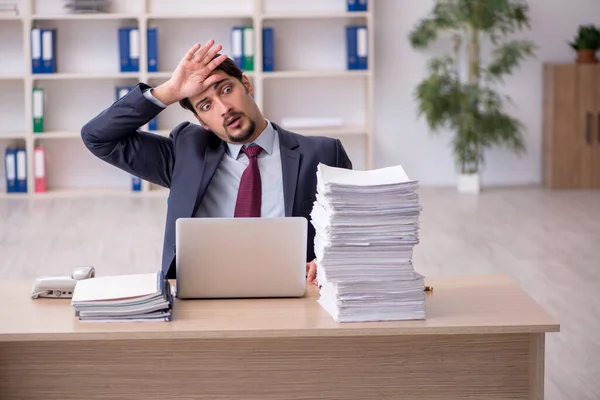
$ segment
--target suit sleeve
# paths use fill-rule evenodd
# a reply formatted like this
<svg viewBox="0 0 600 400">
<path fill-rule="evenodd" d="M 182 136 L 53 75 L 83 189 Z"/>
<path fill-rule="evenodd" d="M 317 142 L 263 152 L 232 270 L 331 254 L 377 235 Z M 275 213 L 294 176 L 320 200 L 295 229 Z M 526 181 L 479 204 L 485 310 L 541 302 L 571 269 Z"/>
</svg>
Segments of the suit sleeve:
<svg viewBox="0 0 600 400">
<path fill-rule="evenodd" d="M 340 140 L 336 138 L 336 166 L 341 168 L 352 169 L 352 163 L 347 154 Z"/>
<path fill-rule="evenodd" d="M 139 84 L 131 91 L 84 125 L 81 130 L 81 136 L 84 144 L 96 157 L 133 175 L 164 187 L 170 187 L 174 161 L 174 138 L 176 134 L 185 124 L 181 125 L 171 133 L 170 138 L 138 130 L 161 112 L 163 108 L 149 100 L 142 92 L 150 86 L 143 84 Z"/>
</svg>

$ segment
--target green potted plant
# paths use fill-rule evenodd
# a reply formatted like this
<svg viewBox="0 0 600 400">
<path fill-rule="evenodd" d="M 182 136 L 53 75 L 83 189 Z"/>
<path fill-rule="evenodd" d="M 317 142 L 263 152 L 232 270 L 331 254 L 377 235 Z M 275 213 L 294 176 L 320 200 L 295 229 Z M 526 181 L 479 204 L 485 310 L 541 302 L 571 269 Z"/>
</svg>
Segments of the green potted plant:
<svg viewBox="0 0 600 400">
<path fill-rule="evenodd" d="M 576 63 L 597 63 L 598 61 L 596 53 L 600 47 L 600 30 L 593 25 L 581 25 L 577 34 L 569 44 L 577 53 Z"/>
<path fill-rule="evenodd" d="M 447 127 L 454 132 L 452 143 L 456 163 L 459 170 L 458 192 L 480 192 L 480 173 L 484 160 L 484 150 L 493 146 L 505 146 L 519 155 L 526 151 L 522 135 L 523 125 L 504 111 L 504 99 L 495 89 L 502 81 L 503 76 L 513 73 L 521 61 L 534 54 L 535 45 L 529 40 L 508 37 L 529 26 L 528 7 L 524 0 L 436 0 L 430 15 L 420 21 L 408 36 L 414 49 L 425 49 L 442 34 L 450 34 L 453 52 L 431 59 L 428 64 L 428 76 L 419 83 L 414 92 L 419 116 L 424 116 L 431 130 L 435 132 Z M 485 66 L 481 56 L 482 46 L 487 43 L 493 46 L 489 60 Z M 460 66 L 464 61 L 468 70 L 461 74 Z"/>
</svg>

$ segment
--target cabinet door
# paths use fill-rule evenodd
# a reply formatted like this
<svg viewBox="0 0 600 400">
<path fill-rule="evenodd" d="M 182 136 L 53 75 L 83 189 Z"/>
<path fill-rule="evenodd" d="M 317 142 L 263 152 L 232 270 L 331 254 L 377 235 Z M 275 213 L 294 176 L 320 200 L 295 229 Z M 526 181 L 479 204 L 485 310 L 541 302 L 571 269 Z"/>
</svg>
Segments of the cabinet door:
<svg viewBox="0 0 600 400">
<path fill-rule="evenodd" d="M 579 138 L 577 141 L 580 147 L 578 153 L 581 158 L 581 166 L 582 170 L 581 183 L 581 188 L 587 189 L 593 187 L 592 176 L 592 172 L 594 168 L 593 152 L 598 130 L 598 114 L 600 97 L 598 93 L 598 84 L 600 75 L 598 71 L 598 65 L 592 64 L 587 65 L 581 64 L 577 66 L 578 70 L 578 131 Z"/>
<path fill-rule="evenodd" d="M 595 125 L 590 138 L 591 155 L 590 170 L 590 179 L 591 187 L 595 189 L 600 189 L 600 64 L 594 68 L 595 75 L 594 73 L 593 81 L 590 85 L 590 90 L 594 93 L 595 99 L 594 113 Z"/>
<path fill-rule="evenodd" d="M 580 89 L 578 67 L 574 64 L 563 64 L 547 66 L 544 85 L 545 89 L 544 99 L 545 107 L 545 141 L 544 150 L 546 159 L 545 166 L 546 185 L 553 189 L 571 189 L 583 187 L 584 183 L 583 173 L 584 163 L 581 155 L 585 148 L 585 113 L 581 113 L 579 107 L 579 93 Z"/>
</svg>

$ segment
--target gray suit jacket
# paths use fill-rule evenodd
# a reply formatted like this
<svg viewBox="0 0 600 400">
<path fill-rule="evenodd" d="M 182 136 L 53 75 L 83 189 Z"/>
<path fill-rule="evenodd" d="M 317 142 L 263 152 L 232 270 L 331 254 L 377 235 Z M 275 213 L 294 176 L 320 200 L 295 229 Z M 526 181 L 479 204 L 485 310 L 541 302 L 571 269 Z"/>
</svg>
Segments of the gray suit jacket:
<svg viewBox="0 0 600 400">
<path fill-rule="evenodd" d="M 117 101 L 83 126 L 81 136 L 86 147 L 97 157 L 135 176 L 170 189 L 162 255 L 162 270 L 168 278 L 175 278 L 175 223 L 178 218 L 191 217 L 195 214 L 221 159 L 225 153 L 226 144 L 212 132 L 204 129 L 199 125 L 184 122 L 175 127 L 168 138 L 138 130 L 163 110 L 142 94 L 150 86 L 140 83 L 128 94 Z M 285 216 L 302 216 L 309 220 L 316 192 L 316 171 L 319 163 L 351 169 L 352 165 L 340 141 L 336 139 L 300 135 L 283 129 L 277 125 L 273 124 L 279 136 L 282 161 L 282 175 L 284 188 Z M 309 222 L 307 242 L 307 261 L 314 259 L 314 228 Z"/>
</svg>

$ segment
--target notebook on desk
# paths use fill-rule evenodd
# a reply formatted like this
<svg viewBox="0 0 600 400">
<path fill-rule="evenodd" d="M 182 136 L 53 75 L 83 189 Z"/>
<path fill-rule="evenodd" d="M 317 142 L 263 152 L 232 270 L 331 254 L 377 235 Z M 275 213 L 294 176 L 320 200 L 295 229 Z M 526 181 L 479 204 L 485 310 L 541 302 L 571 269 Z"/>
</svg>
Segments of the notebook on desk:
<svg viewBox="0 0 600 400">
<path fill-rule="evenodd" d="M 119 321 L 171 321 L 173 296 L 170 283 L 164 277 L 162 272 L 155 273 L 122 275 L 99 277 L 78 282 L 73 293 L 72 304 L 80 321 L 114 322 Z"/>
</svg>

